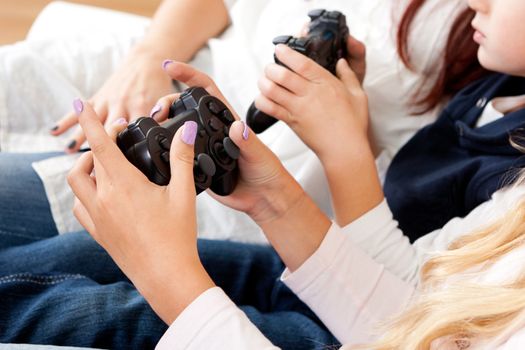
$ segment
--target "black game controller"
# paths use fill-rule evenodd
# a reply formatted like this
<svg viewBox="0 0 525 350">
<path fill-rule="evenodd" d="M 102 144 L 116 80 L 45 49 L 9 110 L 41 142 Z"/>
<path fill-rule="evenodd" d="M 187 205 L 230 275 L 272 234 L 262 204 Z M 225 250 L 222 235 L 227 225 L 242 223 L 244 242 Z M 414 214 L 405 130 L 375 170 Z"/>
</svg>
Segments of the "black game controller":
<svg viewBox="0 0 525 350">
<path fill-rule="evenodd" d="M 227 195 L 233 192 L 237 182 L 238 174 L 237 159 L 239 155 L 239 149 L 228 136 L 230 126 L 235 120 L 229 109 L 218 99 L 208 94 L 204 88 L 194 87 L 186 90 L 181 94 L 179 99 L 170 106 L 168 120 L 161 127 L 153 118 L 143 117 L 139 118 L 118 135 L 117 144 L 128 160 L 146 175 L 149 180 L 159 185 L 167 185 L 170 180 L 170 174 L 169 153 L 172 140 L 176 131 L 187 121 L 195 121 L 198 125 L 198 130 L 195 142 L 194 173 L 195 186 L 197 194 L 209 188 L 218 195 Z"/>
<path fill-rule="evenodd" d="M 347 51 L 346 40 L 349 33 L 345 15 L 337 11 L 328 11 L 320 9 L 311 11 L 307 14 L 311 19 L 307 36 L 300 38 L 295 38 L 291 36 L 281 36 L 274 38 L 273 44 L 284 44 L 310 58 L 333 74 L 335 74 L 335 68 L 338 60 L 347 56 Z M 258 133 L 262 132 L 275 123 L 277 119 L 262 112 L 256 108 L 254 103 L 252 103 L 247 113 L 246 122 L 254 132 Z M 280 62 L 274 54 L 275 63 L 286 66 Z"/>
</svg>

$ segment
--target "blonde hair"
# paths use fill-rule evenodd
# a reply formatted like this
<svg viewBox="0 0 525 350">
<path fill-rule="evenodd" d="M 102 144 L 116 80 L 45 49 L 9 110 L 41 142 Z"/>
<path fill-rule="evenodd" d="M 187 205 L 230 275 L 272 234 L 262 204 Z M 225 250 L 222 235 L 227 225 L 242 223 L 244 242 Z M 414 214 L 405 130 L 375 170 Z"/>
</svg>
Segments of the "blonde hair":
<svg viewBox="0 0 525 350">
<path fill-rule="evenodd" d="M 384 350 L 399 349 L 430 349 L 432 342 L 438 339 L 455 341 L 459 349 L 466 348 L 471 339 L 488 340 L 495 337 L 511 325 L 525 309 L 525 275 L 522 270 L 520 276 L 512 284 L 493 286 L 451 281 L 450 277 L 456 274 L 476 269 L 483 270 L 489 267 L 507 253 L 523 245 L 525 237 L 525 201 L 521 201 L 501 218 L 485 228 L 459 238 L 450 245 L 448 250 L 426 262 L 421 271 L 421 295 L 413 305 L 391 323 L 383 337 L 376 343 L 356 348 Z M 445 282 L 447 288 L 437 288 Z M 518 183 L 523 183 L 523 173 Z"/>
</svg>

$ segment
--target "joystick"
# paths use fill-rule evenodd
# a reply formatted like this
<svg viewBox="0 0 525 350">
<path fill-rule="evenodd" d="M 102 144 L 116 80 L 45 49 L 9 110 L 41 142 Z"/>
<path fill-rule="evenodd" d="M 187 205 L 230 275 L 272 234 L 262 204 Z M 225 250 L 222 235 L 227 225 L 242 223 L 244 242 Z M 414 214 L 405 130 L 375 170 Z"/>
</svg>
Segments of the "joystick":
<svg viewBox="0 0 525 350">
<path fill-rule="evenodd" d="M 349 33 L 349 30 L 346 23 L 346 18 L 341 12 L 320 9 L 311 11 L 307 14 L 311 19 L 307 36 L 300 38 L 295 38 L 291 36 L 279 36 L 273 39 L 273 45 L 284 44 L 310 58 L 333 74 L 335 74 L 335 68 L 338 60 L 347 56 L 347 52 L 346 39 Z M 256 108 L 254 103 L 252 103 L 247 113 L 246 122 L 255 133 L 260 133 L 278 121 L 273 117 L 268 115 L 260 111 Z M 274 59 L 277 64 L 284 66 L 278 59 L 274 54 Z"/>
<path fill-rule="evenodd" d="M 186 89 L 170 107 L 168 120 L 160 126 L 153 118 L 140 117 L 117 136 L 117 144 L 128 160 L 147 176 L 149 180 L 159 185 L 167 185 L 170 181 L 171 176 L 170 172 L 169 155 L 172 140 L 177 130 L 187 121 L 191 120 L 197 123 L 198 129 L 194 147 L 195 152 L 194 163 L 194 172 L 195 188 L 197 194 L 209 188 L 218 195 L 227 195 L 234 191 L 238 177 L 237 159 L 240 153 L 238 148 L 229 137 L 229 129 L 235 119 L 229 109 L 218 99 L 208 94 L 206 90 L 200 87 Z"/>
</svg>

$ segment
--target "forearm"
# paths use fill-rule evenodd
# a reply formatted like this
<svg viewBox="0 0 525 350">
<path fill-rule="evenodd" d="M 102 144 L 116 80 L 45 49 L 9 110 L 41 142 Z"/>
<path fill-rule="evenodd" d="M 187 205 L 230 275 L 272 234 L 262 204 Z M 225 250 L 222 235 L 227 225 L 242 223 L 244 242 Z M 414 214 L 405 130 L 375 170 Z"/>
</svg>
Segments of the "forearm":
<svg viewBox="0 0 525 350">
<path fill-rule="evenodd" d="M 342 227 L 350 223 L 375 207 L 383 200 L 384 196 L 376 168 L 374 155 L 367 141 L 361 142 L 354 142 L 354 146 L 350 148 L 340 148 L 340 154 L 332 154 L 321 159 L 329 185 L 336 222 Z"/>
<path fill-rule="evenodd" d="M 270 195 L 267 199 L 270 216 L 267 211 L 264 216 L 272 219 L 261 220 L 257 217 L 253 217 L 265 234 L 271 244 L 289 269 L 293 272 L 302 265 L 317 249 L 321 244 L 331 224 L 329 219 L 316 205 L 313 201 L 304 191 L 296 181 L 292 180 L 273 191 L 269 191 Z"/>
<path fill-rule="evenodd" d="M 135 50 L 146 50 L 157 57 L 168 58 L 186 62 L 191 59 L 198 50 L 211 38 L 221 33 L 229 25 L 229 15 L 223 0 L 164 0 L 153 17 L 151 25 L 143 40 L 136 46 Z"/>
</svg>

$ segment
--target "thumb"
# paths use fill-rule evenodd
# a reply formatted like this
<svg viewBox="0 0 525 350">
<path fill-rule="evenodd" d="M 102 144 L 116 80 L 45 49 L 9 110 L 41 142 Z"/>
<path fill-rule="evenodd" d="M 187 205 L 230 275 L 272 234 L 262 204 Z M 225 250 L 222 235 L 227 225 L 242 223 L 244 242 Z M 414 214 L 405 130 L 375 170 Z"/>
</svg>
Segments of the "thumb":
<svg viewBox="0 0 525 350">
<path fill-rule="evenodd" d="M 361 89 L 361 87 L 359 79 L 352 69 L 350 67 L 345 59 L 341 59 L 337 62 L 336 69 L 336 75 L 342 82 L 349 91 L 353 91 L 357 89 Z"/>
<path fill-rule="evenodd" d="M 177 196 L 184 194 L 195 196 L 195 187 L 193 174 L 194 160 L 194 145 L 198 129 L 197 123 L 193 121 L 186 121 L 183 126 L 179 128 L 173 138 L 170 149 L 170 161 L 171 179 L 168 186 L 169 188 L 178 192 Z"/>
<path fill-rule="evenodd" d="M 239 162 L 241 163 L 249 164 L 248 167 L 242 167 L 246 170 L 253 168 L 254 164 L 264 164 L 277 167 L 281 164 L 277 157 L 252 131 L 244 121 L 236 121 L 231 126 L 229 132 L 229 136 L 232 140 L 240 149 L 240 153 Z"/>
</svg>

